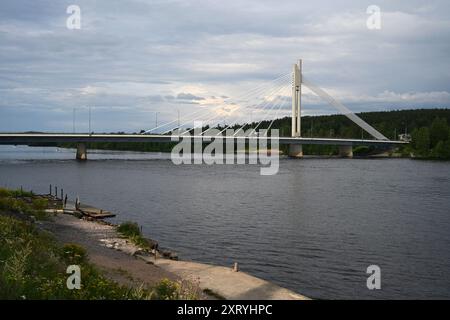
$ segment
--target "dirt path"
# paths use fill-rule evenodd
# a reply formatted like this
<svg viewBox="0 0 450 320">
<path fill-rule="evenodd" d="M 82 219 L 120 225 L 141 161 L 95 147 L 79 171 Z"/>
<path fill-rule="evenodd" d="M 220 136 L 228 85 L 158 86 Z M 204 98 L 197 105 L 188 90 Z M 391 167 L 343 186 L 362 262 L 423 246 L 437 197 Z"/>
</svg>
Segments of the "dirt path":
<svg viewBox="0 0 450 320">
<path fill-rule="evenodd" d="M 113 226 L 80 219 L 70 215 L 56 215 L 49 221 L 42 222 L 42 228 L 52 233 L 60 243 L 75 243 L 84 247 L 87 251 L 91 262 L 104 272 L 106 276 L 123 285 L 134 286 L 144 283 L 145 285 L 152 286 L 164 278 L 175 280 L 180 279 L 176 275 L 163 269 L 132 256 L 137 248 L 126 240 L 119 238 Z"/>
</svg>

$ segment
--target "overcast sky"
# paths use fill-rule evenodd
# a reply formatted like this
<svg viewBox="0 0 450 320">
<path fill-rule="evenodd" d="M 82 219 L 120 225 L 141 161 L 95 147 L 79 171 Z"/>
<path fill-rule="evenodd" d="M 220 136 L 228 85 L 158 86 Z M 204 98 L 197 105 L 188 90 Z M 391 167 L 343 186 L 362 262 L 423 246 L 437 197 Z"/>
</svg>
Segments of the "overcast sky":
<svg viewBox="0 0 450 320">
<path fill-rule="evenodd" d="M 253 120 L 267 115 L 260 108 L 235 102 L 256 87 L 263 89 L 255 92 L 268 99 L 289 94 L 289 78 L 269 82 L 279 76 L 290 72 L 297 59 L 303 58 L 303 75 L 356 112 L 411 108 L 450 107 L 450 1 L 335 1 L 292 1 L 230 0 L 224 1 L 132 0 L 124 1 L 108 0 L 72 1 L 38 0 L 1 0 L 0 5 L 0 131 L 44 130 L 72 132 L 74 108 L 77 131 L 88 131 L 88 105 L 92 108 L 92 131 L 134 131 L 153 128 L 157 111 L 160 124 L 177 118 L 178 111 L 183 121 L 190 114 L 207 110 L 220 115 L 214 120 L 227 122 Z M 305 115 L 335 113 L 334 109 L 328 107 L 305 88 L 303 102 Z M 73 3 L 81 8 L 81 29 L 68 29 L 66 8 Z M 370 30 L 366 24 L 369 14 L 365 11 L 369 5 L 377 5 L 381 10 L 381 29 Z M 268 113 L 268 117 L 289 115 L 289 102 L 285 103 L 277 113 Z M 286 89 L 270 92 L 279 84 L 286 84 Z"/>
</svg>

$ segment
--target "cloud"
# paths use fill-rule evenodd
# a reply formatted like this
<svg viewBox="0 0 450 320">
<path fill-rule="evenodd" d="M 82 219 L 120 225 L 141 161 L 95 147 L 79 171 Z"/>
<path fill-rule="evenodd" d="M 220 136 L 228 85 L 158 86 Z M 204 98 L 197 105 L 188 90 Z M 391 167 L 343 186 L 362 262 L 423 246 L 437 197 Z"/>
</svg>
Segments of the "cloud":
<svg viewBox="0 0 450 320">
<path fill-rule="evenodd" d="M 450 79 L 450 5 L 447 1 L 435 0 L 424 3 L 418 0 L 378 1 L 382 14 L 382 30 L 366 29 L 366 6 L 350 0 L 321 0 L 299 4 L 297 0 L 285 1 L 199 1 L 187 0 L 156 1 L 132 0 L 126 2 L 99 0 L 95 1 L 77 0 L 82 12 L 82 30 L 69 30 L 65 27 L 66 9 L 73 2 L 44 0 L 33 2 L 18 0 L 0 2 L 0 125 L 3 130 L 24 130 L 30 127 L 40 130 L 67 130 L 73 108 L 95 107 L 101 131 L 137 130 L 153 123 L 157 111 L 159 121 L 176 119 L 178 109 L 185 115 L 206 109 L 232 117 L 234 121 L 248 121 L 250 108 L 235 101 L 264 84 L 270 89 L 272 79 L 289 72 L 296 59 L 303 58 L 303 73 L 339 100 L 357 110 L 382 110 L 400 107 L 450 106 L 448 95 Z M 305 90 L 304 100 L 305 108 L 318 113 L 329 110 Z M 289 106 L 287 102 L 281 109 L 288 115 Z M 121 109 L 122 117 L 111 117 Z M 262 100 L 266 91 L 260 91 Z"/>
<path fill-rule="evenodd" d="M 183 93 L 185 92 L 181 93 L 180 92 L 177 96 L 177 99 L 182 100 L 194 101 L 205 100 L 205 98 L 194 95 L 189 93 Z"/>
</svg>

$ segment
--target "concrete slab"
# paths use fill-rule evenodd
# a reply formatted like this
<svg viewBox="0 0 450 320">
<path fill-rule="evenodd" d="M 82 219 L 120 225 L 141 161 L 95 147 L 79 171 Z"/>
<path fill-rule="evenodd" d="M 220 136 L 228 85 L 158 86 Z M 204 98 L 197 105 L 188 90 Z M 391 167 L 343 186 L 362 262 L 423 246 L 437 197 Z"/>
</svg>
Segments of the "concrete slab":
<svg viewBox="0 0 450 320">
<path fill-rule="evenodd" d="M 259 278 L 250 275 L 242 271 L 236 272 L 231 268 L 187 261 L 178 261 L 160 258 L 155 260 L 154 257 L 138 256 L 141 258 L 169 272 L 177 275 L 184 279 L 198 281 L 199 285 L 202 290 L 208 289 L 227 299 L 260 300 L 309 300 L 309 298 Z"/>
</svg>

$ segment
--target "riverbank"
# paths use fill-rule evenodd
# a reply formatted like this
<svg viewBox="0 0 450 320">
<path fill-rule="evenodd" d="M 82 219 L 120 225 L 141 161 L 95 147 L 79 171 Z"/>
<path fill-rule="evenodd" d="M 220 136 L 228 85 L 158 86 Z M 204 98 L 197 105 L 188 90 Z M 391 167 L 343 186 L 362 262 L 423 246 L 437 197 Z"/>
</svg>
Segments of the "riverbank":
<svg viewBox="0 0 450 320">
<path fill-rule="evenodd" d="M 90 221 L 63 214 L 58 214 L 50 220 L 44 222 L 42 226 L 45 230 L 50 231 L 59 241 L 64 242 L 78 243 L 86 248 L 93 263 L 116 281 L 125 284 L 130 284 L 130 276 L 137 283 L 142 282 L 152 285 L 164 278 L 182 282 L 199 287 L 205 298 L 244 299 L 257 299 L 266 300 L 271 299 L 294 300 L 307 298 L 290 290 L 285 289 L 267 281 L 255 277 L 241 271 L 236 272 L 230 267 L 226 267 L 187 261 L 180 261 L 166 258 L 143 251 L 140 247 L 121 236 L 113 225 L 107 224 L 97 221 Z"/>
<path fill-rule="evenodd" d="M 3 205 L 0 211 L 0 216 L 6 219 L 14 219 L 19 223 L 30 224 L 41 234 L 49 234 L 62 247 L 68 246 L 78 248 L 86 254 L 89 265 L 96 269 L 101 276 L 111 281 L 111 287 L 116 285 L 123 289 L 123 298 L 134 299 L 135 295 L 125 295 L 125 292 L 135 292 L 129 290 L 147 290 L 143 298 L 151 297 L 156 299 L 169 296 L 152 294 L 152 288 L 163 289 L 167 287 L 176 294 L 174 298 L 215 299 L 308 299 L 303 296 L 261 279 L 252 276 L 244 272 L 234 270 L 230 267 L 218 266 L 187 261 L 177 261 L 176 255 L 157 249 L 157 243 L 149 239 L 125 236 L 121 228 L 115 225 L 88 217 L 62 213 L 64 210 L 54 208 L 54 202 L 49 210 L 49 204 L 42 201 L 35 203 L 34 198 L 43 199 L 21 191 L 5 191 L 10 196 L 1 198 L 21 205 L 18 210 L 14 205 L 9 206 Z M 38 211 L 31 209 L 24 210 L 23 201 L 29 197 Z M 0 266 L 2 279 L 6 267 Z M 39 210 L 41 219 L 36 220 L 36 214 Z M 0 228 L 0 233 L 5 237 L 6 231 Z M 72 298 L 69 293 L 65 298 Z M 4 221 L 4 225 L 8 225 L 8 221 Z M 52 251 L 44 253 L 52 255 Z M 64 276 L 60 273 L 61 281 Z"/>
<path fill-rule="evenodd" d="M 22 300 L 73 299 L 91 300 L 104 299 L 112 300 L 121 299 L 141 300 L 154 299 L 196 299 L 195 291 L 187 290 L 177 282 L 166 277 L 154 282 L 149 285 L 142 282 L 138 285 L 131 284 L 132 276 L 127 281 L 114 281 L 111 276 L 99 268 L 90 249 L 89 253 L 79 242 L 75 243 L 62 241 L 43 228 L 46 222 L 54 221 L 48 213 L 48 208 L 53 206 L 45 197 L 37 197 L 31 193 L 20 190 L 9 190 L 0 188 L 0 299 Z"/>
</svg>

